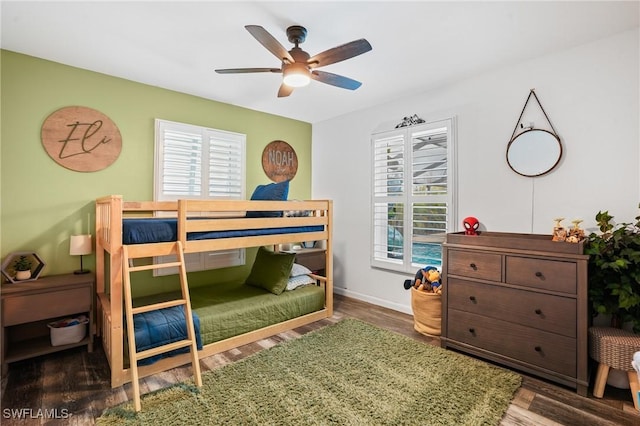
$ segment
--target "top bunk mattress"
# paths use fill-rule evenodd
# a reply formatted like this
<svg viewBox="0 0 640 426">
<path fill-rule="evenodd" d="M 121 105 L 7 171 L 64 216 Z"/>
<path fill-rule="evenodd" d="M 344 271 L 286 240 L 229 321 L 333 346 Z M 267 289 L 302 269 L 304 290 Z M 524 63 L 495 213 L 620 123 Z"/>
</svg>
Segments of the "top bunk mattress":
<svg viewBox="0 0 640 426">
<path fill-rule="evenodd" d="M 140 244 L 160 242 L 169 242 L 177 240 L 177 218 L 148 218 L 143 219 L 137 218 L 135 219 L 123 219 L 123 231 L 122 240 L 123 244 Z M 239 230 L 196 232 L 187 234 L 187 240 L 201 240 L 240 237 L 284 234 L 293 233 L 320 232 L 324 230 L 324 226 L 314 226 L 280 227 L 270 228 Z"/>
</svg>

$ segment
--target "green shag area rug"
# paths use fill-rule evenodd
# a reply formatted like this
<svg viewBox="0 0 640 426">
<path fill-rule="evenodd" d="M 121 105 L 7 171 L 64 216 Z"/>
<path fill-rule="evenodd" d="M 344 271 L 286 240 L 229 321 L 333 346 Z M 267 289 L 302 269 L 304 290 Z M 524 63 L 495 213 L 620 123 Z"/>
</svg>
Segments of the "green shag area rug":
<svg viewBox="0 0 640 426">
<path fill-rule="evenodd" d="M 140 424 L 147 425 L 358 425 L 498 425 L 521 381 L 521 377 L 513 372 L 352 319 L 346 319 L 338 323 L 259 352 L 242 360 L 203 374 L 203 387 L 197 388 L 191 382 L 170 387 L 142 396 L 142 412 L 135 413 L 131 402 L 106 410 L 97 421 L 98 425 Z"/>
</svg>

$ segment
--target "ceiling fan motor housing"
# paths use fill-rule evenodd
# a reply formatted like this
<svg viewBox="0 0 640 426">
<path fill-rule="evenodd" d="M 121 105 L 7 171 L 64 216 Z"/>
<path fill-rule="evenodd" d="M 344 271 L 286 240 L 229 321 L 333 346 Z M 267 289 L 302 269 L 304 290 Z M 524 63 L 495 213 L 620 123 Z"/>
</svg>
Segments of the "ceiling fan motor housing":
<svg viewBox="0 0 640 426">
<path fill-rule="evenodd" d="M 290 42 L 296 45 L 300 44 L 304 42 L 306 38 L 307 32 L 306 28 L 301 26 L 295 25 L 287 28 L 286 32 L 289 42 Z"/>
<path fill-rule="evenodd" d="M 296 63 L 302 63 L 306 64 L 310 57 L 310 55 L 299 47 L 293 47 L 289 52 L 292 58 L 293 58 Z"/>
</svg>

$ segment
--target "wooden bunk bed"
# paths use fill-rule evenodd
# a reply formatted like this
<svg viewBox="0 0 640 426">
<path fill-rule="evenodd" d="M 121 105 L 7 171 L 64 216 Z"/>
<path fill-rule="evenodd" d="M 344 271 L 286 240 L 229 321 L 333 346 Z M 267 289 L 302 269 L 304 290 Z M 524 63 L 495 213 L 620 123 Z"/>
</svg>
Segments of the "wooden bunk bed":
<svg viewBox="0 0 640 426">
<path fill-rule="evenodd" d="M 110 195 L 96 199 L 96 226 L 97 332 L 100 336 L 111 370 L 111 386 L 116 387 L 131 381 L 131 371 L 125 364 L 123 269 L 123 244 L 129 244 L 123 237 L 123 220 L 149 218 L 158 215 L 173 215 L 177 225 L 176 241 L 180 242 L 185 253 L 189 253 L 266 246 L 273 246 L 275 250 L 279 244 L 297 243 L 303 241 L 319 241 L 326 249 L 325 276 L 312 275 L 324 292 L 324 307 L 316 311 L 205 345 L 198 353 L 200 359 L 238 346 L 256 341 L 275 334 L 332 316 L 333 310 L 332 221 L 332 202 L 328 200 L 290 201 L 225 201 L 182 200 L 171 202 L 138 202 L 124 201 L 121 195 Z M 139 376 L 143 377 L 191 362 L 189 354 L 180 354 L 138 368 Z M 246 212 L 304 212 L 304 215 L 257 217 L 247 217 Z"/>
</svg>

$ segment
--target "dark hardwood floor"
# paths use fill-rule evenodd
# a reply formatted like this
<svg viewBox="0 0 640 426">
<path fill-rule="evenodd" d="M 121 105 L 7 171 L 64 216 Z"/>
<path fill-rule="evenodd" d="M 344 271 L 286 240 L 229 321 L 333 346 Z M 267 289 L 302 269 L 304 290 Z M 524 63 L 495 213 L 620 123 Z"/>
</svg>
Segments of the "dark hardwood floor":
<svg viewBox="0 0 640 426">
<path fill-rule="evenodd" d="M 92 425 L 104 409 L 118 404 L 131 398 L 130 384 L 114 389 L 110 389 L 108 363 L 98 343 L 94 352 L 88 353 L 86 349 L 78 348 L 11 364 L 7 375 L 2 377 L 2 399 L 0 423 L 6 425 Z M 523 376 L 523 385 L 517 392 L 501 424 L 508 425 L 640 425 L 640 414 L 634 408 L 629 390 L 618 389 L 608 386 L 603 399 L 596 399 L 590 392 L 588 397 L 581 397 L 573 391 L 533 377 Z M 439 345 L 438 338 L 429 338 L 414 331 L 412 316 L 337 295 L 335 299 L 335 315 L 330 319 L 324 320 L 204 359 L 201 363 L 203 372 L 225 365 L 286 340 L 296 338 L 308 332 L 338 321 L 345 317 L 353 317 L 430 344 Z M 181 367 L 141 380 L 141 392 L 146 393 L 189 378 L 191 374 L 191 367 Z"/>
</svg>

